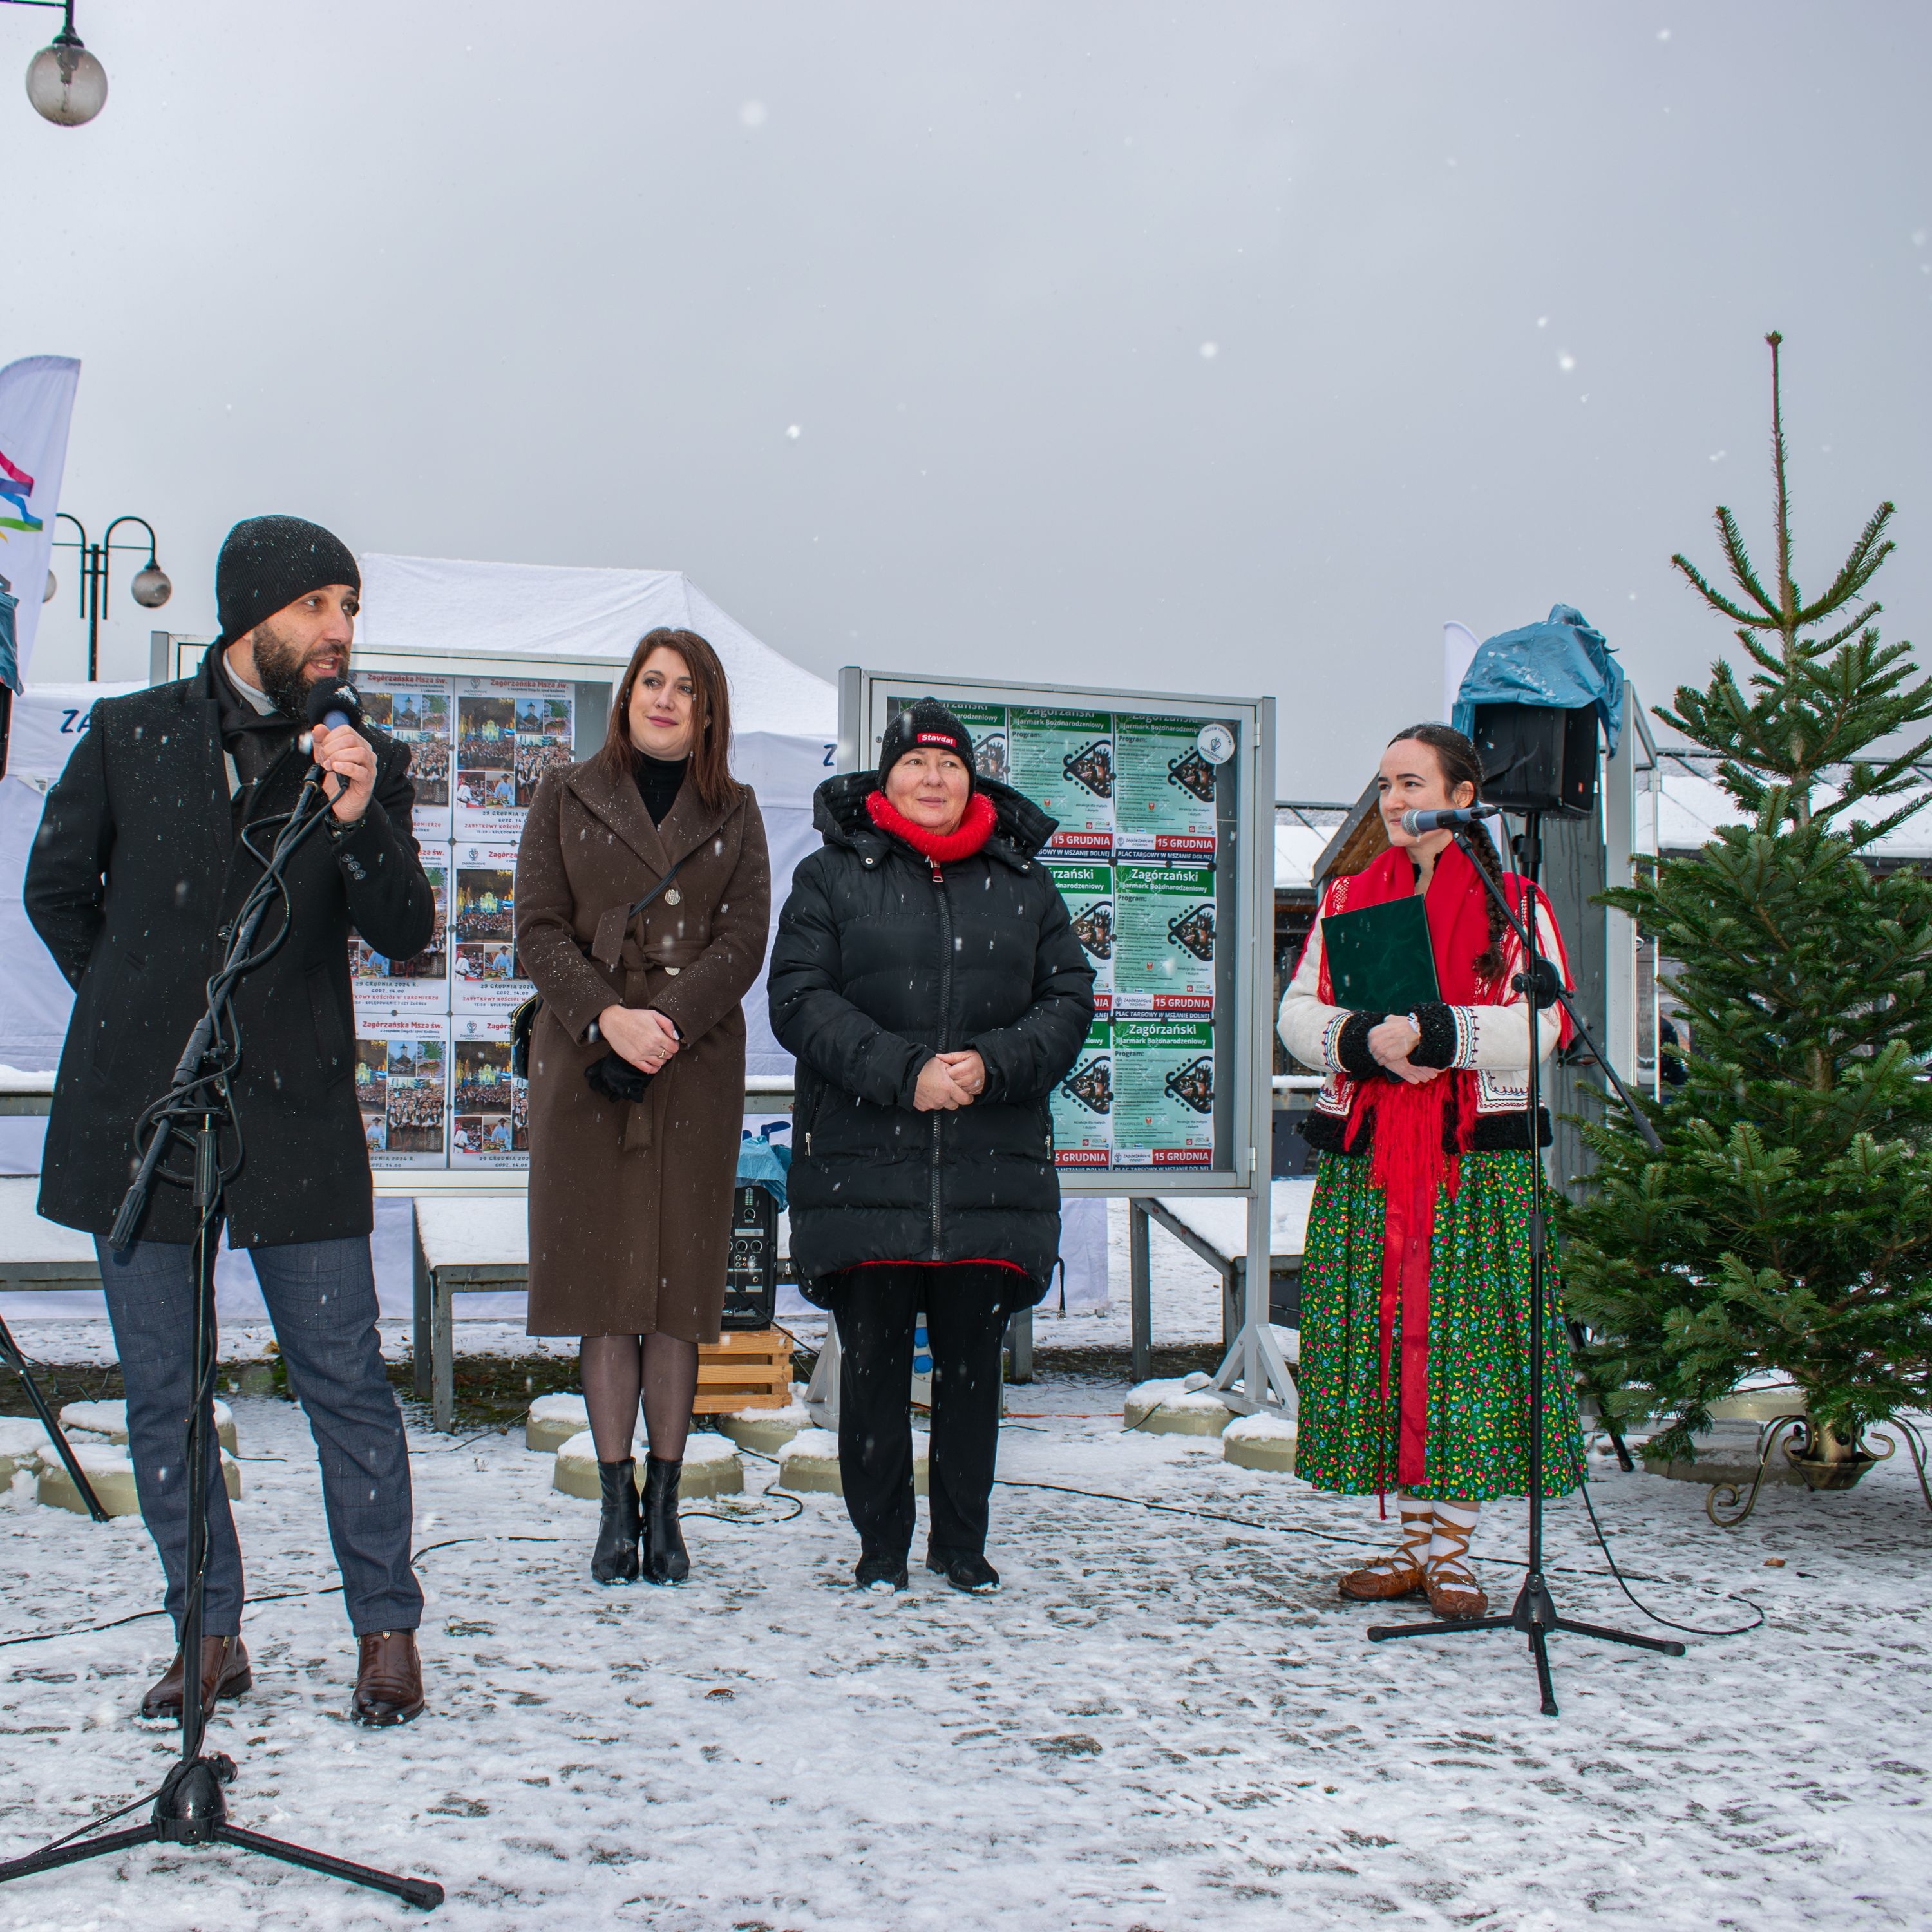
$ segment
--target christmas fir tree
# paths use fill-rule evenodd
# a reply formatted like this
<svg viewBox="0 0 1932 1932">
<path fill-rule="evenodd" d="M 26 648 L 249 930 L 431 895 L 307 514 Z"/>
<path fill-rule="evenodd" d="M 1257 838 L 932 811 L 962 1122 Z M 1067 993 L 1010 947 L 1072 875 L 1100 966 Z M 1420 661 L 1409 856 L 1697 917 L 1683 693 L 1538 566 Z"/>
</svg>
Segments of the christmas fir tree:
<svg viewBox="0 0 1932 1932">
<path fill-rule="evenodd" d="M 1717 776 L 1740 815 L 1693 856 L 1641 862 L 1632 886 L 1608 894 L 1678 964 L 1665 982 L 1690 1018 L 1688 1083 L 1652 1114 L 1664 1145 L 1657 1155 L 1613 1112 L 1586 1131 L 1600 1164 L 1584 1203 L 1559 1206 L 1568 1308 L 1592 1330 L 1588 1378 L 1668 1420 L 1654 1453 L 1682 1458 L 1716 1402 L 1750 1376 L 1769 1371 L 1796 1384 L 1810 1420 L 1810 1454 L 1827 1462 L 1856 1460 L 1862 1431 L 1903 1408 L 1932 1406 L 1932 1089 L 1923 1065 L 1932 1048 L 1932 884 L 1916 866 L 1881 873 L 1866 861 L 1878 841 L 1920 808 L 1926 738 L 1901 746 L 1900 734 L 1932 714 L 1932 685 L 1918 679 L 1909 644 L 1881 644 L 1867 589 L 1891 550 L 1889 502 L 1874 513 L 1825 592 L 1808 603 L 1794 577 L 1778 334 L 1771 334 L 1776 562 L 1767 584 L 1728 508 L 1715 514 L 1730 584 L 1718 588 L 1681 554 L 1672 560 L 1708 607 L 1730 622 L 1750 668 L 1744 686 L 1722 659 L 1702 692 L 1682 686 L 1659 718 L 1720 760 Z"/>
</svg>

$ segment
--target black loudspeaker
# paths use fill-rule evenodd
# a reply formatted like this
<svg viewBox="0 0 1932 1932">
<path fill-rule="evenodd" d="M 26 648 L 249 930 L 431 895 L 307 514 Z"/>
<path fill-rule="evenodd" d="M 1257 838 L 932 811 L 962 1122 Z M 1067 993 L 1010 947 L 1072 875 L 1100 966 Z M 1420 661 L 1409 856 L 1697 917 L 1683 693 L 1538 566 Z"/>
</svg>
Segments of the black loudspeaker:
<svg viewBox="0 0 1932 1932">
<path fill-rule="evenodd" d="M 1484 770 L 1484 802 L 1516 814 L 1534 812 L 1567 818 L 1586 818 L 1595 810 L 1598 764 L 1597 712 L 1594 705 L 1572 709 L 1501 703 L 1476 705 L 1472 736 Z"/>
<path fill-rule="evenodd" d="M 770 1328 L 774 1318 L 778 1270 L 776 1198 L 765 1186 L 740 1185 L 734 1189 L 725 1298 L 721 1324 L 726 1330 L 752 1330 Z"/>
</svg>

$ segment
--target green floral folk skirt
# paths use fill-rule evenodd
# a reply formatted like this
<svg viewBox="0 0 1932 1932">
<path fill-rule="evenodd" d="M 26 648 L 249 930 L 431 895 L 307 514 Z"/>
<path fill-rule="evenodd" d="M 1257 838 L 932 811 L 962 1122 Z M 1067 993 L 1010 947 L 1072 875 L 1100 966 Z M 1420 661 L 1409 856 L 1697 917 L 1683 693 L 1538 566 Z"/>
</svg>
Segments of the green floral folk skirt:
<svg viewBox="0 0 1932 1932">
<path fill-rule="evenodd" d="M 1383 1269 L 1384 1196 L 1370 1181 L 1368 1155 L 1324 1154 L 1306 1232 L 1302 1276 L 1298 1474 L 1318 1488 L 1356 1495 L 1398 1488 L 1420 1498 L 1480 1500 L 1528 1493 L 1531 1156 L 1519 1152 L 1465 1154 L 1457 1197 L 1438 1200 L 1430 1254 L 1425 1482 L 1396 1484 L 1401 1308 L 1394 1308 L 1388 1400 L 1382 1399 L 1380 1318 Z M 1568 1345 L 1553 1276 L 1550 1280 L 1544 1373 L 1544 1492 L 1546 1496 L 1566 1494 L 1580 1482 L 1584 1456 Z"/>
</svg>

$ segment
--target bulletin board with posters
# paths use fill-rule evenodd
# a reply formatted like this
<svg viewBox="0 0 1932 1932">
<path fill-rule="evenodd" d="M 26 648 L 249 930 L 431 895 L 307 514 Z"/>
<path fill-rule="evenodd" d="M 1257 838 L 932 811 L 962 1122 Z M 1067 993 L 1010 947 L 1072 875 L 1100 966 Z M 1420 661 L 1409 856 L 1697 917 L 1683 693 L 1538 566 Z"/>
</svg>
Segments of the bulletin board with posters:
<svg viewBox="0 0 1932 1932">
<path fill-rule="evenodd" d="M 527 1089 L 510 1071 L 509 1014 L 534 989 L 518 974 L 514 938 L 516 859 L 525 813 L 545 770 L 587 758 L 603 740 L 620 666 L 606 658 L 463 657 L 390 647 L 358 650 L 352 676 L 369 720 L 410 747 L 416 794 L 412 827 L 435 898 L 436 921 L 430 946 L 410 959 L 386 958 L 358 937 L 352 941 L 350 968 L 356 1017 L 356 1088 L 378 1192 L 500 1191 L 526 1184 L 529 1156 Z M 206 642 L 172 637 L 169 676 L 188 676 L 198 668 Z"/>
<path fill-rule="evenodd" d="M 840 770 L 871 768 L 889 720 L 908 703 L 932 696 L 952 709 L 974 737 L 977 771 L 1024 793 L 1058 823 L 1042 859 L 1053 875 L 1095 974 L 1095 1020 L 1079 1056 L 1050 1100 L 1055 1160 L 1066 1192 L 1113 1195 L 1254 1192 L 1264 1181 L 1270 1117 L 1268 960 L 1273 922 L 1274 700 L 989 682 L 851 668 L 840 674 Z"/>
</svg>

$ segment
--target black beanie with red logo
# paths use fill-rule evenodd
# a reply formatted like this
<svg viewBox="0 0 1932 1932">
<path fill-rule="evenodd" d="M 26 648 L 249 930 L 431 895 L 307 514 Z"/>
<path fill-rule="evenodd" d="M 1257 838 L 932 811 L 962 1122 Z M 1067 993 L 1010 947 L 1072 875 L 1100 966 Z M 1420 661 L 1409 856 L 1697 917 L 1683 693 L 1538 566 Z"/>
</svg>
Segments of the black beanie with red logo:
<svg viewBox="0 0 1932 1932">
<path fill-rule="evenodd" d="M 972 738 L 961 722 L 938 700 L 930 697 L 920 698 L 899 710 L 890 721 L 882 736 L 878 770 L 881 787 L 896 763 L 913 752 L 928 748 L 953 752 L 964 764 L 970 786 L 976 776 Z"/>
</svg>

